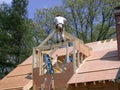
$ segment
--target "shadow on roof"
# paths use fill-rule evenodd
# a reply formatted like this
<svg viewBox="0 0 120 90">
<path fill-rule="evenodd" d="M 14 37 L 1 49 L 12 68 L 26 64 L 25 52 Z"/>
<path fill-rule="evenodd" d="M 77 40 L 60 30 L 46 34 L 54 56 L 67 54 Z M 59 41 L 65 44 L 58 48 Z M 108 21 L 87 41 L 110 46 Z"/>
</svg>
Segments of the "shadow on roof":
<svg viewBox="0 0 120 90">
<path fill-rule="evenodd" d="M 118 54 L 117 50 L 113 50 L 115 51 L 110 51 L 106 53 L 103 57 L 100 58 L 100 60 L 107 60 L 114 61 L 118 61 L 119 59 L 118 58 Z"/>
<path fill-rule="evenodd" d="M 116 74 L 116 79 L 119 79 L 120 81 L 120 70 L 119 68 L 117 75 Z"/>
</svg>

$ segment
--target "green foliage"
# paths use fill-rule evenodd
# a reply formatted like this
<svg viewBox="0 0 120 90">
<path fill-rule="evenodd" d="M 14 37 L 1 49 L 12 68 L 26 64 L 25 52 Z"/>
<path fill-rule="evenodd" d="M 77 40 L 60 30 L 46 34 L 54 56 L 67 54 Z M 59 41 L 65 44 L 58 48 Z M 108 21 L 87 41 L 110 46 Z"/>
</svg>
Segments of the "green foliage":
<svg viewBox="0 0 120 90">
<path fill-rule="evenodd" d="M 27 10 L 26 8 L 28 4 L 28 0 L 13 0 L 11 8 L 10 19 L 11 24 L 10 31 L 12 36 L 11 45 L 12 50 L 13 48 L 13 52 L 12 54 L 14 58 L 16 61 L 16 65 L 20 63 L 27 57 L 28 57 L 29 54 L 30 56 L 29 49 L 29 45 L 31 45 L 27 42 L 30 42 L 31 37 L 29 36 L 31 32 L 31 30 L 29 30 L 28 22 L 29 24 L 29 22 L 26 17 Z"/>
<path fill-rule="evenodd" d="M 118 5 L 120 0 L 116 0 L 112 1 L 108 0 L 62 0 L 63 4 L 63 6 L 55 7 L 48 9 L 37 10 L 35 15 L 36 15 L 35 19 L 36 23 L 37 24 L 41 27 L 40 28 L 46 37 L 46 33 L 47 35 L 50 34 L 45 31 L 50 31 L 50 33 L 52 29 L 53 19 L 54 18 L 56 13 L 61 13 L 62 15 L 63 16 L 67 18 L 67 22 L 66 31 L 74 35 L 78 38 L 82 39 L 85 43 L 95 41 L 103 40 L 109 38 L 113 38 L 114 35 L 115 37 L 115 31 L 114 24 L 115 26 L 114 12 L 114 7 Z M 49 24 L 49 28 L 48 26 Z"/>
<path fill-rule="evenodd" d="M 22 62 L 31 55 L 32 51 L 32 48 L 34 44 L 33 37 L 34 33 L 33 32 L 33 24 L 32 20 L 29 20 L 26 15 L 27 13 L 27 8 L 26 8 L 28 4 L 28 0 L 13 0 L 12 5 L 13 6 L 9 6 L 5 4 L 0 5 L 0 48 L 0 78 L 1 78 L 8 73 L 19 64 Z"/>
<path fill-rule="evenodd" d="M 119 0 L 109 1 L 111 0 L 63 0 L 65 8 L 66 8 L 71 15 L 72 16 L 68 19 L 71 19 L 71 23 L 68 24 L 73 28 L 73 29 L 76 36 L 77 37 L 81 39 L 85 42 L 88 42 L 102 40 L 109 38 L 113 38 L 111 37 L 115 36 L 115 29 L 112 27 L 115 25 L 114 18 L 114 7 L 118 5 L 119 5 Z M 99 29 L 96 28 L 98 27 Z"/>
<path fill-rule="evenodd" d="M 8 23 L 9 16 L 8 18 L 9 14 L 9 10 L 10 11 L 8 6 L 6 4 L 2 4 L 0 7 L 0 78 L 1 78 L 9 72 L 7 69 L 8 67 L 10 71 L 10 68 L 11 70 L 13 66 L 11 67 L 11 65 L 9 63 L 10 55 L 9 57 L 10 52 L 10 48 L 9 43 L 10 45 L 11 38 L 10 34 L 8 32 L 8 27 L 9 21 Z"/>
</svg>

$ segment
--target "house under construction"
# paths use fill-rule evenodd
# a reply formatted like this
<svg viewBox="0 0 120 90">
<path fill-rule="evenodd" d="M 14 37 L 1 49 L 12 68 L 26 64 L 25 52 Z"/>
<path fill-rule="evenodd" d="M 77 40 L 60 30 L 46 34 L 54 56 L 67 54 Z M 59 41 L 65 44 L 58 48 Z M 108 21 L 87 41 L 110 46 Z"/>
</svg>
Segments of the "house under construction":
<svg viewBox="0 0 120 90">
<path fill-rule="evenodd" d="M 115 15 L 116 23 L 116 32 L 117 38 L 109 39 L 101 41 L 93 42 L 85 44 L 80 40 L 77 38 L 66 32 L 64 32 L 66 40 L 65 42 L 61 42 L 58 44 L 53 43 L 47 44 L 53 36 L 55 32 L 54 30 L 39 46 L 33 48 L 33 55 L 32 55 L 22 63 L 19 65 L 12 71 L 0 81 L 0 90 L 120 90 L 120 7 L 116 7 Z"/>
</svg>

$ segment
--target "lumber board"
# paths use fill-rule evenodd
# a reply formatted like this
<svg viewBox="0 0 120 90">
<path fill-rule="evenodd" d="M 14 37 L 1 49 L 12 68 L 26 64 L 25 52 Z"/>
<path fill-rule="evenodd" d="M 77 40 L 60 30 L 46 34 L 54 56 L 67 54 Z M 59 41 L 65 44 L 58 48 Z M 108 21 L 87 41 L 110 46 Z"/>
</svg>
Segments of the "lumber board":
<svg viewBox="0 0 120 90">
<path fill-rule="evenodd" d="M 44 46 L 39 47 L 40 50 L 50 50 L 55 48 L 60 48 L 66 45 L 69 43 L 73 41 L 65 41 L 65 42 L 61 42 L 57 44 L 53 44 L 53 45 L 51 44 L 51 45 L 44 45 Z M 38 47 L 37 48 L 38 48 Z"/>
<path fill-rule="evenodd" d="M 54 29 L 53 32 L 50 34 L 49 35 L 38 47 L 40 47 L 44 45 L 53 35 L 54 35 L 55 31 Z"/>
</svg>

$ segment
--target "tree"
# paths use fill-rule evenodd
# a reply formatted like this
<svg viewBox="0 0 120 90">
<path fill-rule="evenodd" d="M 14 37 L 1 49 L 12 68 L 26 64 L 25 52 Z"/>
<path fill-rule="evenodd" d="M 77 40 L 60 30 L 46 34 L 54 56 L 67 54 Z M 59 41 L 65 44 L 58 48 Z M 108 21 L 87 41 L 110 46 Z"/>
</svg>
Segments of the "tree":
<svg viewBox="0 0 120 90">
<path fill-rule="evenodd" d="M 10 48 L 9 43 L 10 45 L 11 37 L 9 33 L 8 32 L 9 25 L 8 27 L 9 23 L 8 21 L 9 17 L 8 18 L 10 9 L 8 5 L 4 3 L 5 4 L 1 4 L 0 7 L 0 78 L 1 78 L 5 75 L 12 69 L 13 69 L 14 65 L 11 63 L 10 58 L 10 54 L 9 56 L 10 52 Z"/>
<path fill-rule="evenodd" d="M 12 55 L 14 62 L 15 60 L 16 65 L 21 63 L 25 58 L 29 56 L 32 50 L 31 49 L 30 51 L 31 47 L 32 44 L 30 43 L 32 39 L 32 30 L 30 30 L 29 25 L 29 19 L 28 21 L 26 14 L 27 16 L 27 10 L 28 0 L 13 0 L 11 8 L 10 19 L 11 24 L 10 28 L 10 32 L 12 37 L 11 44 L 12 51 L 11 55 Z"/>
<path fill-rule="evenodd" d="M 114 7 L 118 5 L 118 1 L 120 0 L 116 0 L 113 2 L 114 1 L 104 0 L 102 1 L 100 2 L 102 2 L 99 9 L 99 15 L 101 19 L 99 19 L 99 22 L 102 22 L 98 25 L 101 27 L 97 30 L 99 30 L 99 34 L 98 35 L 97 40 L 102 40 L 106 39 L 110 37 L 114 34 L 115 34 L 115 30 L 113 30 L 113 26 L 115 26 L 115 22 L 114 19 L 115 21 L 114 16 L 114 12 L 113 14 L 114 10 Z"/>
<path fill-rule="evenodd" d="M 9 5 L 5 4 L 0 5 L 0 48 L 1 46 L 0 51 L 0 78 L 1 78 L 8 73 L 19 64 L 31 55 L 32 51 L 32 47 L 34 46 L 33 33 L 33 21 L 28 19 L 27 16 L 27 10 L 28 0 L 13 0 L 12 5 L 13 6 L 7 6 Z"/>
<path fill-rule="evenodd" d="M 45 33 L 43 34 L 42 34 L 44 38 L 51 32 L 52 28 L 51 26 L 52 26 L 51 22 L 53 22 L 53 17 L 55 17 L 55 13 L 59 13 L 58 12 L 62 14 L 62 16 L 66 17 L 68 21 L 68 24 L 66 28 L 66 31 L 74 35 L 78 38 L 82 40 L 86 43 L 88 42 L 97 41 L 101 40 L 108 39 L 115 37 L 115 30 L 114 25 L 115 27 L 114 14 L 114 7 L 120 4 L 120 3 L 118 3 L 120 0 L 116 0 L 112 1 L 108 0 L 73 0 L 62 0 L 63 4 L 63 6 L 56 7 L 50 8 L 52 9 L 47 9 L 37 10 L 37 13 L 34 15 L 36 15 L 35 20 L 37 24 L 37 26 L 40 26 L 40 29 L 38 29 Z M 40 40 L 41 41 L 44 39 Z"/>
<path fill-rule="evenodd" d="M 76 36 L 77 37 L 81 39 L 85 42 L 87 42 L 102 40 L 109 38 L 111 38 L 111 36 L 115 36 L 112 34 L 115 34 L 115 29 L 113 28 L 114 24 L 114 12 L 113 14 L 114 7 L 118 5 L 118 0 L 111 1 L 109 0 L 101 0 L 103 1 L 99 0 L 63 0 L 64 5 L 65 7 L 68 11 L 68 13 L 71 13 L 71 23 L 69 23 L 71 27 L 72 27 L 75 32 L 74 32 Z M 99 25 L 99 29 L 97 28 Z M 96 30 L 97 29 L 99 30 Z"/>
</svg>

